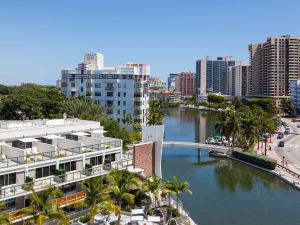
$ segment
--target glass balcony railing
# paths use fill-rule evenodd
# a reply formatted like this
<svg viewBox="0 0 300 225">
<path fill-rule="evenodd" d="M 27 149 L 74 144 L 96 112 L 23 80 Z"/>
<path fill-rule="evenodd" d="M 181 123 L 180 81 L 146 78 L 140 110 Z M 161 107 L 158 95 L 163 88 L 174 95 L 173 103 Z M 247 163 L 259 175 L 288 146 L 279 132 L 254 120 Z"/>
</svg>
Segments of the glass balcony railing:
<svg viewBox="0 0 300 225">
<path fill-rule="evenodd" d="M 128 167 L 133 165 L 133 159 L 127 156 L 127 157 L 118 162 L 112 162 L 108 164 L 102 165 L 96 165 L 89 169 L 85 169 L 81 171 L 75 171 L 69 172 L 65 174 L 57 176 L 50 176 L 46 178 L 37 179 L 35 181 L 19 185 L 14 185 L 4 186 L 0 188 L 0 198 L 5 199 L 12 198 L 12 197 L 25 195 L 30 193 L 29 186 L 33 186 L 36 191 L 40 191 L 44 189 L 50 185 L 60 186 L 65 184 L 79 181 L 87 179 L 93 177 L 106 174 L 113 170 L 120 170 L 128 168 Z"/>
<path fill-rule="evenodd" d="M 111 141 L 92 145 L 88 145 L 80 147 L 73 148 L 67 149 L 60 149 L 60 148 L 55 151 L 43 152 L 38 152 L 34 154 L 23 156 L 8 158 L 4 160 L 0 160 L 0 169 L 2 168 L 6 168 L 25 164 L 29 164 L 48 160 L 59 158 L 72 156 L 86 153 L 96 151 L 100 151 L 118 147 L 121 147 L 121 140 L 117 140 L 115 141 Z"/>
</svg>

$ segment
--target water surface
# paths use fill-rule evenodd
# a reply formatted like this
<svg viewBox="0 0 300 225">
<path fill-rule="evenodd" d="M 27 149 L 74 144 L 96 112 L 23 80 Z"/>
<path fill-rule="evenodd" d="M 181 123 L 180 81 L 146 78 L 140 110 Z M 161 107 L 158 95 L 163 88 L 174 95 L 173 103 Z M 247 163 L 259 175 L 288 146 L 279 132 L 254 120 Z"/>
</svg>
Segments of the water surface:
<svg viewBox="0 0 300 225">
<path fill-rule="evenodd" d="M 174 174 L 181 180 L 188 180 L 194 195 L 183 194 L 181 199 L 185 207 L 197 224 L 202 225 L 300 225 L 300 192 L 290 186 L 277 178 L 261 171 L 227 159 L 217 160 L 209 157 L 206 151 L 202 151 L 201 158 L 198 158 L 198 150 L 193 148 L 173 147 L 164 147 L 162 166 L 163 178 L 171 180 Z M 213 113 L 207 113 L 191 110 L 170 109 L 166 110 L 165 129 L 165 141 L 181 141 L 204 142 L 206 137 L 215 135 L 214 124 L 217 115 Z"/>
</svg>

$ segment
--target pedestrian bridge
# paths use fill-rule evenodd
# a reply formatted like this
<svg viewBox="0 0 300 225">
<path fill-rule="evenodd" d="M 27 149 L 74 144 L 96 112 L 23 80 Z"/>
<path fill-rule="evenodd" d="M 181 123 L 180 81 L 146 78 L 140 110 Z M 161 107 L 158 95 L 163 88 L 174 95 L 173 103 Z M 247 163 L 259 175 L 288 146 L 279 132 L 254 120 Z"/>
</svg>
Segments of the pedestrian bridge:
<svg viewBox="0 0 300 225">
<path fill-rule="evenodd" d="M 210 151 L 211 150 L 216 151 L 222 153 L 227 153 L 229 149 L 228 147 L 222 146 L 213 145 L 200 143 L 188 142 L 174 142 L 170 141 L 172 142 L 163 142 L 163 146 L 177 146 L 188 147 L 197 148 Z"/>
</svg>

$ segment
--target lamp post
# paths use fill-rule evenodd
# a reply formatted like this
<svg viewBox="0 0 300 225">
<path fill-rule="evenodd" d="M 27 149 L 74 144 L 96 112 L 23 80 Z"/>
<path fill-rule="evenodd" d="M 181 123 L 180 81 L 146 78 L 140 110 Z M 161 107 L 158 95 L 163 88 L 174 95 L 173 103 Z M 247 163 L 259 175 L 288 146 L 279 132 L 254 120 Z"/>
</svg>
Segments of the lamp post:
<svg viewBox="0 0 300 225">
<path fill-rule="evenodd" d="M 262 140 L 264 141 L 265 145 L 265 154 L 263 155 L 267 156 L 266 155 L 267 150 L 266 145 L 268 138 L 268 134 L 264 133 L 266 134 L 263 134 L 263 136 Z"/>
</svg>

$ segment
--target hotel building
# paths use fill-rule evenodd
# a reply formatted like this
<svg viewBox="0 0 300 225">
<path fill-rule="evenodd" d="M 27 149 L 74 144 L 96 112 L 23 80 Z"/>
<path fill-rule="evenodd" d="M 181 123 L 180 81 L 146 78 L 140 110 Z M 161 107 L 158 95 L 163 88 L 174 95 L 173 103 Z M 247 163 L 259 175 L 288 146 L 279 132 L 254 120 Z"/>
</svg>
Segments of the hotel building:
<svg viewBox="0 0 300 225">
<path fill-rule="evenodd" d="M 243 65 L 239 65 L 237 66 L 233 66 L 228 68 L 228 94 L 232 96 L 239 96 L 237 97 L 243 96 L 247 96 L 248 94 L 248 82 L 249 66 Z"/>
<path fill-rule="evenodd" d="M 61 77 L 60 86 L 62 90 L 67 97 L 71 97 L 84 96 L 92 100 L 96 103 L 106 108 L 108 116 L 120 122 L 124 127 L 127 124 L 122 124 L 125 116 L 129 114 L 132 118 L 134 123 L 146 124 L 149 105 L 148 103 L 149 99 L 147 84 L 150 74 L 150 66 L 146 64 L 137 64 L 129 63 L 122 66 L 110 67 L 104 67 L 104 58 L 102 54 L 98 53 L 94 54 L 88 54 L 84 55 L 84 62 L 79 64 L 77 68 L 73 69 L 65 69 L 61 71 Z"/>
</svg>

